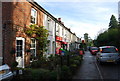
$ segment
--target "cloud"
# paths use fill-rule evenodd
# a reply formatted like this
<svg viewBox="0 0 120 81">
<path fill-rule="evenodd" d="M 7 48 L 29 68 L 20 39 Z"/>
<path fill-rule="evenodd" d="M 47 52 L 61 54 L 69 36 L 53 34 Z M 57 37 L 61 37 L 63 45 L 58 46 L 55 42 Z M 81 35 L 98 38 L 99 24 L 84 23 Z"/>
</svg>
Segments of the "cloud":
<svg viewBox="0 0 120 81">
<path fill-rule="evenodd" d="M 117 15 L 118 10 L 117 12 L 117 10 L 118 6 L 117 8 L 117 3 L 118 1 L 116 0 L 116 2 L 112 0 L 110 0 L 108 1 L 110 2 L 106 2 L 109 0 L 104 0 L 105 1 L 101 0 L 102 1 L 98 0 L 91 0 L 93 1 L 87 0 L 77 0 L 79 1 L 74 3 L 72 2 L 66 2 L 68 3 L 64 2 L 44 2 L 42 3 L 41 1 L 41 6 L 42 4 L 45 8 L 46 9 L 52 14 L 54 15 L 52 16 L 59 18 L 57 17 L 61 17 L 63 22 L 64 22 L 66 27 L 71 28 L 71 31 L 76 33 L 77 36 L 83 37 L 84 33 L 88 33 L 90 37 L 94 39 L 98 34 L 100 30 L 107 29 L 109 24 L 110 18 L 112 14 L 116 16 L 116 18 L 118 18 Z M 75 0 L 71 0 L 73 1 Z"/>
<path fill-rule="evenodd" d="M 84 37 L 82 36 L 86 33 L 88 33 L 91 38 L 94 39 L 97 35 L 99 30 L 104 29 L 106 28 L 106 30 L 108 26 L 107 26 L 104 24 L 98 23 L 94 24 L 83 22 L 78 21 L 80 22 L 76 21 L 72 21 L 72 20 L 67 21 L 69 20 L 65 20 L 65 25 L 66 25 L 70 28 L 72 32 L 75 32 L 77 36 L 82 37 Z"/>
<path fill-rule="evenodd" d="M 66 3 L 68 4 L 64 3 L 54 2 L 55 3 L 50 2 L 52 3 L 48 2 L 49 3 L 40 3 L 43 4 L 46 8 L 47 9 L 50 11 L 51 11 L 52 14 L 56 15 L 56 13 L 59 14 L 69 16 L 73 17 L 72 16 L 75 18 L 75 17 L 79 18 L 83 18 L 83 16 L 85 20 L 86 19 L 90 20 L 87 18 L 92 17 L 91 19 L 98 19 L 102 20 L 100 19 L 104 18 L 105 21 L 108 17 L 106 16 L 109 15 L 112 11 L 113 13 L 113 10 L 111 8 L 112 5 L 115 5 L 113 4 L 110 5 L 109 3 L 97 3 L 93 2 L 87 3 L 82 2 L 84 3 L 77 2 L 79 3 Z M 116 10 L 117 12 L 117 6 L 115 10 L 114 8 L 114 11 Z M 101 17 L 102 15 L 103 17 Z"/>
</svg>

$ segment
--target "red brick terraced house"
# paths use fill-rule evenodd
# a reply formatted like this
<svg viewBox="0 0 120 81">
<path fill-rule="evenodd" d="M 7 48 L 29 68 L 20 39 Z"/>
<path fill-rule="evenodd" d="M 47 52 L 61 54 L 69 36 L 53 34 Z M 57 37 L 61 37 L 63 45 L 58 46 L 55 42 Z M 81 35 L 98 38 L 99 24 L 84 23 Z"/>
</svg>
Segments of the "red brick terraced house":
<svg viewBox="0 0 120 81">
<path fill-rule="evenodd" d="M 2 33 L 2 49 L 3 62 L 6 63 L 11 66 L 11 64 L 15 61 L 19 62 L 17 67 L 19 67 L 24 68 L 28 66 L 30 62 L 30 58 L 31 54 L 35 56 L 36 56 L 37 52 L 37 41 L 36 41 L 34 36 L 30 38 L 30 37 L 27 36 L 25 32 L 24 32 L 26 28 L 29 28 L 29 25 L 34 24 L 36 24 L 40 26 L 43 26 L 43 13 L 38 6 L 33 3 L 35 2 L 30 2 L 25 0 L 21 0 L 25 2 L 15 2 L 17 1 L 11 2 L 2 2 Z M 28 50 L 32 51 L 31 53 L 27 51 Z"/>
<path fill-rule="evenodd" d="M 52 49 L 50 49 L 51 53 L 55 54 L 55 52 L 59 54 L 59 50 L 63 45 L 65 49 L 70 51 L 71 49 L 70 45 L 71 45 L 72 42 L 76 40 L 77 36 L 71 36 L 74 34 L 68 29 L 66 29 L 66 28 L 62 22 L 58 20 L 48 12 L 44 9 L 38 4 L 32 0 L 13 0 L 15 2 L 4 2 L 0 3 L 0 11 L 3 13 L 0 13 L 0 17 L 2 17 L 0 21 L 1 24 L 1 20 L 2 21 L 2 25 L 0 24 L 0 63 L 2 58 L 3 62 L 1 63 L 5 63 L 9 65 L 10 67 L 16 60 L 18 63 L 18 67 L 24 68 L 30 65 L 31 57 L 32 56 L 38 57 L 37 56 L 37 54 L 39 54 L 37 42 L 35 35 L 34 35 L 30 37 L 25 33 L 26 29 L 30 28 L 29 26 L 32 24 L 38 24 L 36 25 L 41 26 L 45 25 L 47 29 L 48 28 L 51 27 L 49 31 L 53 30 L 52 31 L 52 33 L 50 31 L 49 39 L 50 40 L 51 40 L 49 47 L 51 48 L 52 46 Z M 51 20 L 51 24 L 49 20 L 49 18 Z M 21 3 L 20 1 L 22 1 Z M 54 47 L 54 51 L 53 49 Z M 67 38 L 69 39 L 66 39 Z"/>
</svg>

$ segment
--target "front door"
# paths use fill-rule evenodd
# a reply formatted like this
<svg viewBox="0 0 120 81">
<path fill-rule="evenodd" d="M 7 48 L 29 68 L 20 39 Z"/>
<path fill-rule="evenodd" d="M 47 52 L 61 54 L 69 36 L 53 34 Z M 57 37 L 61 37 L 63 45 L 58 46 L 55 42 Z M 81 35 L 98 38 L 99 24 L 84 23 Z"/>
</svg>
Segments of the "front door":
<svg viewBox="0 0 120 81">
<path fill-rule="evenodd" d="M 24 48 L 25 44 L 24 46 L 25 42 L 25 39 L 21 37 L 16 37 L 16 61 L 18 62 L 18 66 L 17 67 L 25 68 L 24 67 Z"/>
</svg>

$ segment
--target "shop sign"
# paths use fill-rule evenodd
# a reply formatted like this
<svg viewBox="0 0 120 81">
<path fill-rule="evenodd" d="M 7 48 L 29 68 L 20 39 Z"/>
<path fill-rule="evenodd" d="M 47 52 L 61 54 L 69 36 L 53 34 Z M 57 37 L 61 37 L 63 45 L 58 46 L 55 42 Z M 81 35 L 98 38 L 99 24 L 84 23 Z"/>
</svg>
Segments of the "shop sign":
<svg viewBox="0 0 120 81">
<path fill-rule="evenodd" d="M 56 36 L 56 40 L 62 41 L 62 37 Z"/>
</svg>

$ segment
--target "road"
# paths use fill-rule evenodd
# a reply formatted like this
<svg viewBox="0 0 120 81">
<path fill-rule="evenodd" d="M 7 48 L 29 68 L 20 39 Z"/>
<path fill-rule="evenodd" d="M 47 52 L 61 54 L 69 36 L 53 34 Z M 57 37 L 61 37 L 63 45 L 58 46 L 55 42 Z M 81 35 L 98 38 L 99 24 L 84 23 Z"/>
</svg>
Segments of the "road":
<svg viewBox="0 0 120 81">
<path fill-rule="evenodd" d="M 73 78 L 73 81 L 75 80 L 86 81 L 120 81 L 120 64 L 108 63 L 102 64 L 102 65 L 96 62 L 95 55 L 90 55 L 92 54 L 88 51 L 86 51 L 84 57 L 84 59 L 76 74 Z"/>
</svg>

